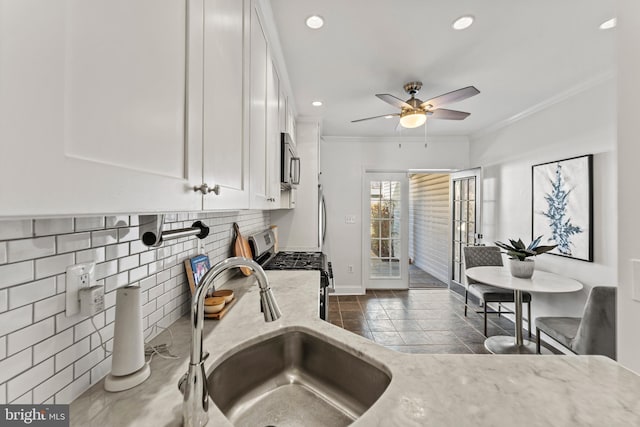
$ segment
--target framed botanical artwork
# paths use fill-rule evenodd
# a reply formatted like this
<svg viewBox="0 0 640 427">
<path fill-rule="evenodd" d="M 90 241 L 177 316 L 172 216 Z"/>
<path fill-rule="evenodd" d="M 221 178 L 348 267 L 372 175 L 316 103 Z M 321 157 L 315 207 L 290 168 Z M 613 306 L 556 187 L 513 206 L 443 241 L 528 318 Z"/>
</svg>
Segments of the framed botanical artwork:
<svg viewBox="0 0 640 427">
<path fill-rule="evenodd" d="M 571 158 L 532 166 L 532 208 L 533 212 L 532 227 L 532 238 L 542 235 L 541 245 L 558 245 L 555 249 L 548 253 L 593 262 L 593 155 L 585 155 L 578 157 Z"/>
<path fill-rule="evenodd" d="M 204 275 L 210 268 L 210 261 L 208 255 L 199 255 L 184 261 L 185 266 L 185 270 L 192 294 L 195 292 L 195 289 Z"/>
</svg>

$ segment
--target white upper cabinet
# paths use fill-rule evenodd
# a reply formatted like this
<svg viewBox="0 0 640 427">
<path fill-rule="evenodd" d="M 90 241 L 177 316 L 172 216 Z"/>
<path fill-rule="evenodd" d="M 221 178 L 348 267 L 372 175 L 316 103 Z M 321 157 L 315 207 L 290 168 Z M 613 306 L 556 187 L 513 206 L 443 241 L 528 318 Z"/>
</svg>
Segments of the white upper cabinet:
<svg viewBox="0 0 640 427">
<path fill-rule="evenodd" d="M 250 107 L 249 111 L 250 133 L 250 208 L 257 209 L 275 209 L 280 207 L 280 187 L 279 183 L 280 159 L 279 95 L 280 85 L 278 75 L 269 50 L 269 45 L 256 1 L 251 6 L 250 39 Z"/>
<path fill-rule="evenodd" d="M 259 18 L 256 4 L 252 4 L 251 11 L 250 40 L 250 110 L 249 114 L 250 128 L 250 153 L 251 187 L 250 208 L 265 209 L 269 207 L 267 153 L 267 145 L 266 112 L 268 47 L 262 24 Z"/>
<path fill-rule="evenodd" d="M 203 197 L 203 209 L 241 209 L 249 207 L 249 143 L 248 120 L 244 120 L 249 103 L 244 101 L 248 96 L 249 80 L 245 73 L 245 64 L 248 60 L 248 48 L 245 48 L 245 17 L 249 11 L 249 0 L 205 0 L 204 47 L 203 153 L 203 175 L 202 182 L 211 187 L 217 187 L 220 194 L 211 193 Z"/>
<path fill-rule="evenodd" d="M 73 214 L 201 209 L 201 199 L 191 188 L 202 169 L 201 114 L 189 114 L 202 106 L 202 57 L 186 50 L 201 50 L 202 18 L 186 15 L 202 13 L 201 0 L 178 0 L 71 0 L 64 2 L 45 0 L 3 1 L 0 30 L 0 137 L 2 152 L 0 159 L 0 216 Z"/>
</svg>

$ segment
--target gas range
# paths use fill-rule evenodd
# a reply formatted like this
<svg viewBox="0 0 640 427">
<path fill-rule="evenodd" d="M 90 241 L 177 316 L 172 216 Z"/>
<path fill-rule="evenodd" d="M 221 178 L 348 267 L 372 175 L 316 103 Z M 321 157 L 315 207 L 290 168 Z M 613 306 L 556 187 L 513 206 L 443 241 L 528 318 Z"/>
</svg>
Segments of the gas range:
<svg viewBox="0 0 640 427">
<path fill-rule="evenodd" d="M 321 252 L 301 252 L 287 251 L 275 253 L 274 247 L 275 237 L 271 228 L 264 231 L 251 235 L 248 239 L 255 261 L 259 263 L 264 270 L 314 270 L 320 272 L 320 296 L 319 315 L 323 320 L 327 320 L 328 310 L 328 299 L 329 287 L 333 279 L 333 275 L 331 262 L 327 262 L 326 255 Z"/>
<path fill-rule="evenodd" d="M 325 255 L 320 252 L 278 252 L 277 254 L 267 261 L 263 268 L 266 270 L 325 270 Z"/>
</svg>

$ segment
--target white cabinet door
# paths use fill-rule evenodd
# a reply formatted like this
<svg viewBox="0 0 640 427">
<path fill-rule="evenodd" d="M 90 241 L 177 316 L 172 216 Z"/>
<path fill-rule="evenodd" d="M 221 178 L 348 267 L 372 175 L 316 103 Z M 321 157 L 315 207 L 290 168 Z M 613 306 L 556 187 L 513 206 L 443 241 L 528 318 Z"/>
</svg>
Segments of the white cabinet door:
<svg viewBox="0 0 640 427">
<path fill-rule="evenodd" d="M 278 104 L 279 100 L 279 90 L 280 82 L 276 68 L 269 55 L 267 67 L 267 147 L 267 177 L 268 181 L 267 190 L 269 209 L 275 209 L 280 207 L 280 154 L 281 150 L 280 143 L 279 118 Z"/>
<path fill-rule="evenodd" d="M 205 0 L 204 45 L 203 164 L 203 181 L 210 187 L 219 186 L 219 196 L 211 192 L 203 198 L 203 209 L 245 209 L 249 207 L 249 136 L 244 127 L 245 89 L 244 54 L 247 50 L 245 46 L 244 22 L 245 10 L 249 11 L 249 0 Z"/>
<path fill-rule="evenodd" d="M 250 207 L 254 209 L 269 209 L 268 185 L 266 113 L 267 71 L 268 47 L 264 31 L 255 4 L 253 4 L 251 10 L 250 41 L 250 110 L 249 114 L 250 126 Z"/>
<path fill-rule="evenodd" d="M 45 0 L 3 1 L 0 17 L 0 139 L 3 151 L 0 157 L 0 216 L 188 210 L 201 208 L 202 199 L 192 189 L 201 170 L 201 81 L 202 0 L 185 0 L 71 0 L 64 2 Z M 187 46 L 195 51 L 188 55 Z"/>
</svg>

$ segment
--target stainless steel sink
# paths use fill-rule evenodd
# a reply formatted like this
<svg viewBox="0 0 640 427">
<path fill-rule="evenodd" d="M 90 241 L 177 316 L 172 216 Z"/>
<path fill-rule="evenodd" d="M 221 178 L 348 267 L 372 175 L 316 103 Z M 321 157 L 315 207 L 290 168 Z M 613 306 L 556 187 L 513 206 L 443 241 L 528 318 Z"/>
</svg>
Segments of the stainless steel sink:
<svg viewBox="0 0 640 427">
<path fill-rule="evenodd" d="M 228 357 L 212 371 L 208 378 L 208 388 L 213 401 L 234 425 L 255 427 L 266 426 L 330 426 L 334 427 L 349 425 L 366 411 L 384 392 L 391 380 L 390 375 L 383 370 L 329 342 L 301 330 L 294 330 L 285 332 L 255 344 Z"/>
</svg>

